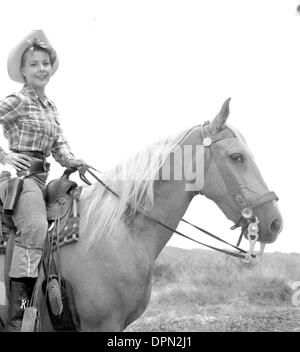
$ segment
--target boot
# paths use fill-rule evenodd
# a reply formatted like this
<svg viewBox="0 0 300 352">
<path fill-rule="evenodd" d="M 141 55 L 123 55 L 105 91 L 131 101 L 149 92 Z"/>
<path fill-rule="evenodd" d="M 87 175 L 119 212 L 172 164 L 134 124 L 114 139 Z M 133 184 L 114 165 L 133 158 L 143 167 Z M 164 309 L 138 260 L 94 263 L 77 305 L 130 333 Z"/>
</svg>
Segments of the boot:
<svg viewBox="0 0 300 352">
<path fill-rule="evenodd" d="M 4 330 L 8 332 L 19 332 L 21 329 L 22 321 L 25 308 L 27 307 L 31 297 L 36 279 L 34 278 L 11 278 L 10 283 L 9 304 L 9 308 L 7 322 Z"/>
</svg>

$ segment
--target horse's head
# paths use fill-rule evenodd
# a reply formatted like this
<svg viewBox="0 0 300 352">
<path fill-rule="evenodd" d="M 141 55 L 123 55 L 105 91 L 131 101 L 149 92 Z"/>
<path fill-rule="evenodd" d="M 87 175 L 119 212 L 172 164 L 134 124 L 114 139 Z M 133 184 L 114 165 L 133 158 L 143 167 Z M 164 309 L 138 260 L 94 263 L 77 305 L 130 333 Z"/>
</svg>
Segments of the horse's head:
<svg viewBox="0 0 300 352">
<path fill-rule="evenodd" d="M 202 192 L 206 197 L 214 201 L 228 218 L 234 222 L 236 226 L 244 227 L 256 218 L 258 219 L 258 240 L 263 243 L 271 243 L 275 241 L 282 228 L 282 218 L 278 209 L 276 201 L 278 200 L 275 193 L 269 191 L 254 160 L 253 156 L 248 147 L 244 139 L 239 132 L 225 124 L 229 115 L 229 106 L 230 98 L 223 105 L 220 112 L 211 123 L 205 123 L 201 128 L 202 137 L 205 153 L 205 177 Z"/>
</svg>

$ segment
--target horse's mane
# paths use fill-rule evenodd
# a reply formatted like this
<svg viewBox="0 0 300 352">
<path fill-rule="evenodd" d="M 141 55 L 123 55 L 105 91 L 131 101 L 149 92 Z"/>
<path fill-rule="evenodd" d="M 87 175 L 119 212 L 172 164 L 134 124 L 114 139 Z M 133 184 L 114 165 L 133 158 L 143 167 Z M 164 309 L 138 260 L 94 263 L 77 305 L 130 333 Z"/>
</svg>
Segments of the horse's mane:
<svg viewBox="0 0 300 352">
<path fill-rule="evenodd" d="M 158 174 L 161 167 L 172 151 L 178 145 L 191 133 L 194 128 L 193 127 L 176 135 L 165 138 L 147 147 L 132 157 L 122 162 L 112 169 L 102 174 L 100 178 L 107 185 L 120 196 L 118 198 L 110 192 L 106 190 L 104 186 L 97 182 L 90 186 L 84 187 L 81 195 L 82 203 L 81 218 L 83 225 L 84 231 L 89 233 L 89 247 L 94 241 L 94 240 L 103 234 L 110 235 L 115 229 L 124 215 L 131 217 L 135 215 L 138 208 L 142 208 L 146 210 L 151 210 L 153 203 L 153 189 L 155 180 L 158 180 Z"/>
</svg>

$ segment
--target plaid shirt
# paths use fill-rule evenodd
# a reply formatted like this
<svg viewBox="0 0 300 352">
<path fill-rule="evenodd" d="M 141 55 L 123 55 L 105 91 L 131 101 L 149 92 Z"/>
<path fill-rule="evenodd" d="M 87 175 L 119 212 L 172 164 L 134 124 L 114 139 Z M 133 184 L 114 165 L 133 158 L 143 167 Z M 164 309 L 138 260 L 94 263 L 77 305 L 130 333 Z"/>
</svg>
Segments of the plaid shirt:
<svg viewBox="0 0 300 352">
<path fill-rule="evenodd" d="M 39 151 L 44 153 L 47 158 L 51 153 L 55 160 L 65 167 L 68 167 L 68 160 L 74 158 L 69 146 L 63 134 L 58 117 L 58 113 L 55 104 L 46 97 L 42 99 L 38 97 L 34 90 L 25 85 L 20 92 L 10 95 L 0 102 L 0 123 L 3 126 L 4 136 L 8 139 L 9 149 L 19 151 Z M 5 152 L 0 146 L 0 162 L 2 162 Z"/>
</svg>

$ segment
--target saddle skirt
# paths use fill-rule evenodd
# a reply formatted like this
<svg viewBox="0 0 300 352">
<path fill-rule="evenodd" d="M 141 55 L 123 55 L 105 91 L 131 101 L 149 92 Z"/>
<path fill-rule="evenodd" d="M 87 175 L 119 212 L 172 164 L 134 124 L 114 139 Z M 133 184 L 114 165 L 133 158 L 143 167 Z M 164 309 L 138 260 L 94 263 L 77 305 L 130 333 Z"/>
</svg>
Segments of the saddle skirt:
<svg viewBox="0 0 300 352">
<path fill-rule="evenodd" d="M 57 249 L 58 246 L 62 246 L 69 243 L 79 241 L 79 225 L 80 215 L 79 200 L 82 189 L 82 187 L 78 187 L 76 183 L 67 179 L 58 179 L 52 181 L 46 186 L 45 197 L 47 213 L 47 217 L 49 225 L 48 232 L 51 245 L 53 251 Z"/>
</svg>

